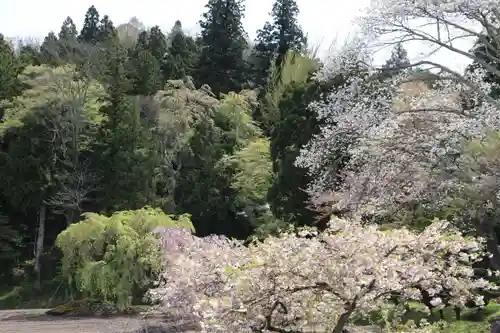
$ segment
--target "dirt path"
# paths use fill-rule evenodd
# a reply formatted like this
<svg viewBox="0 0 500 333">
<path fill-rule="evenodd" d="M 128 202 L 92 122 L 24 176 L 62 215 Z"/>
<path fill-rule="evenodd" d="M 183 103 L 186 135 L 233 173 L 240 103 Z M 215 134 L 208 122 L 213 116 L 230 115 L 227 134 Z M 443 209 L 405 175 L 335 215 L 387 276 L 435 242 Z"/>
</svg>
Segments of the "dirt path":
<svg viewBox="0 0 500 333">
<path fill-rule="evenodd" d="M 46 310 L 16 310 L 0 311 L 0 332 L 3 333 L 137 333 L 141 332 L 156 333 L 195 333 L 195 331 L 189 328 L 166 323 L 162 323 L 157 319 L 150 319 L 146 320 L 136 317 L 89 318 L 77 318 L 46 316 L 44 314 Z M 147 323 L 148 330 L 145 329 Z"/>
</svg>

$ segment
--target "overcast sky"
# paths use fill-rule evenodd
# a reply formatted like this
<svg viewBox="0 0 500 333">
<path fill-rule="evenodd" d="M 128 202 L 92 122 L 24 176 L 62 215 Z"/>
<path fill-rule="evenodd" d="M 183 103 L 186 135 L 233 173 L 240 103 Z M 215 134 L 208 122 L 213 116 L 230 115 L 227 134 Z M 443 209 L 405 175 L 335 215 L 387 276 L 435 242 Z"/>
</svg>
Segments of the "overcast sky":
<svg viewBox="0 0 500 333">
<path fill-rule="evenodd" d="M 33 0 L 4 1 L 0 15 L 0 32 L 7 37 L 31 37 L 42 39 L 50 31 L 58 32 L 62 23 L 67 16 L 71 16 L 80 31 L 86 11 L 91 5 L 95 5 L 101 16 L 108 15 L 116 25 L 127 22 L 130 18 L 135 16 L 148 27 L 159 25 L 164 32 L 168 32 L 176 20 L 181 20 L 184 28 L 193 34 L 198 31 L 197 23 L 205 9 L 204 7 L 208 0 L 143 0 L 137 1 L 111 0 L 102 0 L 98 2 L 83 0 L 72 1 L 52 0 L 45 1 Z M 322 41 L 321 50 L 324 54 L 334 39 L 342 40 L 351 33 L 354 27 L 352 23 L 361 9 L 369 4 L 369 0 L 296 0 L 300 10 L 299 22 L 313 44 L 317 43 Z M 244 24 L 245 28 L 251 39 L 255 37 L 256 30 L 260 29 L 269 18 L 268 14 L 272 7 L 272 0 L 247 0 Z M 465 67 L 466 63 L 463 59 L 458 59 L 451 54 L 438 54 L 439 60 L 450 62 L 458 69 Z M 422 50 L 416 45 L 409 50 L 411 56 L 417 56 Z M 387 52 L 380 57 L 385 57 Z"/>
</svg>

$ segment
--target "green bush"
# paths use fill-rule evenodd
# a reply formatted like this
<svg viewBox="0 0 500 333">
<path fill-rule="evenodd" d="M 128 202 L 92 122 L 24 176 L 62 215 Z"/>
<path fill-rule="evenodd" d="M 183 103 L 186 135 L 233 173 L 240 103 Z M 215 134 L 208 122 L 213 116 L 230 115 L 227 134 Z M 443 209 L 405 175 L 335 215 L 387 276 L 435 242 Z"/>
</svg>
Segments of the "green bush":
<svg viewBox="0 0 500 333">
<path fill-rule="evenodd" d="M 57 247 L 62 250 L 62 268 L 63 276 L 68 279 L 70 285 L 74 285 L 86 296 L 106 302 L 112 302 L 121 310 L 131 305 L 131 297 L 136 290 L 144 290 L 155 281 L 164 268 L 163 255 L 158 237 L 153 231 L 157 226 L 186 228 L 195 231 L 188 214 L 175 217 L 164 213 L 160 210 L 147 207 L 139 210 L 117 212 L 109 217 L 93 213 L 84 214 L 85 219 L 81 222 L 72 225 L 58 235 L 56 242 Z"/>
</svg>

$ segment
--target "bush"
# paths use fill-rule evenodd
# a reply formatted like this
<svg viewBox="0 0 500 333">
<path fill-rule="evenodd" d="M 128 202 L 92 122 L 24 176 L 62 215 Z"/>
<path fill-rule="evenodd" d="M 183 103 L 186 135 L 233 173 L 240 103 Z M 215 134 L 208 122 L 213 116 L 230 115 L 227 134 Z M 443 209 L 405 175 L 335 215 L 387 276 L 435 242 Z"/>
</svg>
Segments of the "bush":
<svg viewBox="0 0 500 333">
<path fill-rule="evenodd" d="M 160 244 L 157 234 L 153 232 L 156 227 L 173 227 L 184 228 L 192 232 L 194 228 L 188 214 L 176 217 L 165 214 L 160 210 L 147 207 L 139 210 L 117 212 L 109 217 L 93 213 L 86 213 L 83 221 L 72 225 L 58 235 L 56 245 L 62 250 L 62 272 L 71 285 L 75 285 L 84 295 L 107 302 L 113 302 L 119 309 L 123 309 L 131 304 L 131 295 L 135 291 L 150 287 L 164 269 L 164 263 Z"/>
</svg>

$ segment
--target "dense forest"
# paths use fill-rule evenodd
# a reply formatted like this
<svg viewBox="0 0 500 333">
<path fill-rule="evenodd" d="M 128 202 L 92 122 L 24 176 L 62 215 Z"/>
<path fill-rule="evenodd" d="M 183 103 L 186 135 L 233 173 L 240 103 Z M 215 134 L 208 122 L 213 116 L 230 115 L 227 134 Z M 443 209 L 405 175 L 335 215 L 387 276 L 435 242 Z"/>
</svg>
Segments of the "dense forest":
<svg viewBox="0 0 500 333">
<path fill-rule="evenodd" d="M 292 285 L 299 277 L 316 283 L 310 289 L 332 292 L 348 308 L 336 318 L 333 333 L 342 332 L 352 314 L 382 309 L 379 300 L 418 299 L 431 308 L 442 306 L 470 307 L 470 299 L 494 298 L 486 287 L 464 273 L 463 256 L 467 256 L 489 274 L 500 267 L 497 225 L 498 207 L 499 71 L 498 26 L 489 6 L 451 7 L 419 1 L 412 4 L 397 0 L 363 18 L 364 37 L 354 40 L 322 61 L 297 22 L 299 10 L 294 0 L 274 0 L 271 17 L 251 42 L 241 23 L 245 10 L 243 0 L 210 0 L 200 21 L 200 35 L 186 34 L 179 20 L 165 33 L 158 25 L 147 29 L 136 19 L 120 25 L 91 5 L 79 30 L 68 16 L 58 32 L 50 32 L 41 43 L 25 41 L 15 46 L 0 34 L 0 261 L 0 292 L 16 289 L 15 302 L 48 298 L 99 297 L 125 308 L 152 288 L 165 265 L 152 232 L 159 227 L 181 226 L 190 230 L 189 236 L 162 231 L 164 251 L 175 253 L 179 239 L 196 239 L 198 259 L 213 266 L 191 266 L 197 278 L 175 275 L 177 262 L 170 257 L 171 298 L 188 284 L 201 290 L 199 283 L 222 272 L 215 265 L 270 265 L 266 274 L 245 277 L 262 288 L 251 292 L 270 298 L 279 274 L 285 274 Z M 434 61 L 411 62 L 403 45 L 410 37 L 470 58 L 471 62 L 463 74 Z M 391 43 L 392 55 L 381 68 L 372 65 L 369 42 L 387 33 L 384 23 L 407 36 Z M 477 40 L 473 49 L 463 51 L 441 38 L 440 23 L 471 35 Z M 345 293 L 353 285 L 353 277 L 338 267 L 351 267 L 360 276 L 378 276 L 353 289 L 351 296 L 338 296 L 321 278 L 343 279 Z M 408 16 L 438 22 L 437 38 L 395 20 L 403 9 Z M 263 328 L 252 332 L 293 332 L 310 324 L 283 321 L 277 329 L 270 321 L 281 300 L 274 300 Z M 478 21 L 485 31 L 474 33 L 447 17 L 455 15 Z M 231 333 L 246 327 L 235 317 L 221 318 Z M 235 282 L 232 296 L 245 300 L 254 295 Z M 398 273 L 375 269 L 384 261 Z M 330 264 L 338 270 L 325 272 L 319 268 Z M 332 319 L 316 312 L 311 318 Z M 489 255 L 473 252 L 484 246 Z M 443 221 L 455 228 L 447 233 Z M 417 287 L 420 296 L 408 296 Z M 318 237 L 338 237 L 331 242 Z M 272 263 L 288 263 L 282 267 L 273 267 Z M 411 277 L 402 271 L 417 270 Z M 392 288 L 378 286 L 382 280 Z"/>
<path fill-rule="evenodd" d="M 314 215 L 305 208 L 307 195 L 299 190 L 307 181 L 307 177 L 293 166 L 294 152 L 288 149 L 306 142 L 315 129 L 314 121 L 299 110 L 322 89 L 308 79 L 320 63 L 309 55 L 305 36 L 297 22 L 298 8 L 294 1 L 279 1 L 274 4 L 271 22 L 266 23 L 253 43 L 249 42 L 241 23 L 245 8 L 240 1 L 210 1 L 200 23 L 202 30 L 199 36 L 186 36 L 178 20 L 169 32 L 162 32 L 158 25 L 146 30 L 136 20 L 117 26 L 94 6 L 88 8 L 83 26 L 79 31 L 69 16 L 63 23 L 59 32 L 50 32 L 40 45 L 27 43 L 14 50 L 5 38 L 1 40 L 1 144 L 1 248 L 4 279 L 8 279 L 11 270 L 29 260 L 35 271 L 44 272 L 43 261 L 58 255 L 54 252 L 55 237 L 70 225 L 82 219 L 82 212 L 96 212 L 108 215 L 114 212 L 152 206 L 171 214 L 190 213 L 198 235 L 219 234 L 245 239 L 254 234 L 263 235 L 277 228 L 281 223 L 296 220 L 307 225 Z M 280 119 L 279 103 L 293 104 L 296 111 Z M 283 74 L 276 70 L 285 60 L 289 62 Z M 291 132 L 296 134 L 294 143 L 289 141 Z"/>
</svg>

